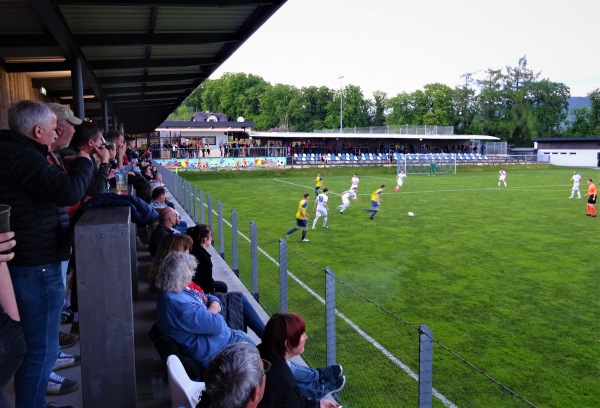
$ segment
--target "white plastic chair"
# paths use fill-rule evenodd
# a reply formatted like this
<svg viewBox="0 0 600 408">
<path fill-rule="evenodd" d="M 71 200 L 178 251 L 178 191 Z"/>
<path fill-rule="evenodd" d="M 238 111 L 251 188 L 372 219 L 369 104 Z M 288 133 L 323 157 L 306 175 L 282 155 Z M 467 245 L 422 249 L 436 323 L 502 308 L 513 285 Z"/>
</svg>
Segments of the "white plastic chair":
<svg viewBox="0 0 600 408">
<path fill-rule="evenodd" d="M 195 408 L 199 401 L 200 395 L 205 388 L 205 383 L 192 381 L 187 374 L 184 367 L 179 358 L 175 355 L 170 355 L 167 360 L 168 378 L 171 401 L 171 408 L 178 408 L 183 406 L 189 408 Z"/>
</svg>

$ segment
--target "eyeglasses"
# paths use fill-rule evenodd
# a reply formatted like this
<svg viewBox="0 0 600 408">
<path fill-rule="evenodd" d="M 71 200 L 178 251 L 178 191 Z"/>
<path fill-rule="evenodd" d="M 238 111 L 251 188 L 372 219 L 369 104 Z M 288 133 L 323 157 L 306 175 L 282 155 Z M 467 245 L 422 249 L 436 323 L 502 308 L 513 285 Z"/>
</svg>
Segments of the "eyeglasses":
<svg viewBox="0 0 600 408">
<path fill-rule="evenodd" d="M 270 370 L 272 366 L 272 364 L 268 361 L 264 359 L 261 359 L 263 363 L 263 370 L 264 374 L 267 374 Z"/>
</svg>

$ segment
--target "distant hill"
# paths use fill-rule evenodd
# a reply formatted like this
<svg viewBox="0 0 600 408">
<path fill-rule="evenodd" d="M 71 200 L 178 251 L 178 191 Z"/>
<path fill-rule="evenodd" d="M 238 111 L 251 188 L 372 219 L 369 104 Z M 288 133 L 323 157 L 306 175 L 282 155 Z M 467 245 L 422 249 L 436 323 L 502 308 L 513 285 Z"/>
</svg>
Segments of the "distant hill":
<svg viewBox="0 0 600 408">
<path fill-rule="evenodd" d="M 572 97 L 568 99 L 569 105 L 569 111 L 575 108 L 583 107 L 584 106 L 591 107 L 591 103 L 589 98 L 587 97 Z"/>
<path fill-rule="evenodd" d="M 573 118 L 571 111 L 575 108 L 586 107 L 591 108 L 591 103 L 589 97 L 571 97 L 568 99 L 569 105 L 568 111 L 568 115 L 563 125 L 563 129 L 567 127 L 567 124 L 572 122 Z"/>
</svg>

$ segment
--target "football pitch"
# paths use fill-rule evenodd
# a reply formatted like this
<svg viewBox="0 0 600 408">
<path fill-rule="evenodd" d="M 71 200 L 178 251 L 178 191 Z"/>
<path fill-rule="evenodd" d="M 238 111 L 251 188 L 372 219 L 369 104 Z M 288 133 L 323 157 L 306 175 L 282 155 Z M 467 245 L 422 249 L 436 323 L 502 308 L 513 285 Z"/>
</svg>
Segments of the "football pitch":
<svg viewBox="0 0 600 408">
<path fill-rule="evenodd" d="M 506 166 L 508 188 L 497 186 L 499 167 L 459 166 L 457 175 L 410 175 L 399 192 L 395 193 L 395 168 L 362 167 L 185 173 L 180 175 L 221 202 L 227 210 L 234 208 L 245 218 L 255 221 L 260 229 L 280 238 L 293 226 L 297 206 L 304 193 L 310 193 L 308 242 L 300 242 L 301 232 L 292 234 L 287 244 L 307 259 L 323 267 L 330 267 L 339 279 L 394 314 L 415 325 L 426 324 L 432 329 L 435 339 L 498 381 L 540 407 L 595 407 L 600 399 L 600 336 L 597 331 L 600 320 L 600 267 L 598 261 L 600 238 L 600 218 L 586 217 L 586 198 L 569 199 L 573 169 L 546 165 Z M 314 181 L 317 172 L 321 172 L 324 187 L 330 188 L 328 229 L 322 229 L 322 217 L 312 232 Z M 354 171 L 360 179 L 358 197 L 342 215 L 336 207 L 341 204 L 340 193 L 348 189 Z M 374 220 L 369 220 L 370 194 L 382 185 L 386 185 L 380 210 Z M 580 168 L 582 197 L 587 191 L 587 179 L 600 180 L 600 171 Z M 377 326 L 371 319 L 362 324 Z"/>
</svg>

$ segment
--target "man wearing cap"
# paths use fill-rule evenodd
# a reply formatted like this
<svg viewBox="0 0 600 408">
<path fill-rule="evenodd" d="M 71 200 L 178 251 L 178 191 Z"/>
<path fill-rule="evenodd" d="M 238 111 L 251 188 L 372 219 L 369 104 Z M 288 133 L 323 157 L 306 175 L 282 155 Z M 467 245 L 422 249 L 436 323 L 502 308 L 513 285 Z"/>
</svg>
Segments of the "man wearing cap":
<svg viewBox="0 0 600 408">
<path fill-rule="evenodd" d="M 57 125 L 56 132 L 58 137 L 51 147 L 51 150 L 55 152 L 65 148 L 69 145 L 75 132 L 75 125 L 80 125 L 83 121 L 75 116 L 71 109 L 63 105 L 55 103 L 48 103 L 48 105 L 56 115 L 57 119 Z"/>
<path fill-rule="evenodd" d="M 8 114 L 10 130 L 1 130 L 0 135 L 0 149 L 4 158 L 0 162 L 0 202 L 11 206 L 11 226 L 18 244 L 13 250 L 15 255 L 8 265 L 15 293 L 27 350 L 22 363 L 14 377 L 15 391 L 15 407 L 45 407 L 45 397 L 51 372 L 57 360 L 58 334 L 65 289 L 62 278 L 61 262 L 69 258 L 71 228 L 67 214 L 66 207 L 79 201 L 90 183 L 93 171 L 93 165 L 87 152 L 80 152 L 72 162 L 68 174 L 48 161 L 49 148 L 56 140 L 57 117 L 43 101 L 23 100 L 10 107 Z"/>
</svg>

